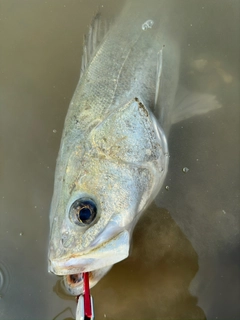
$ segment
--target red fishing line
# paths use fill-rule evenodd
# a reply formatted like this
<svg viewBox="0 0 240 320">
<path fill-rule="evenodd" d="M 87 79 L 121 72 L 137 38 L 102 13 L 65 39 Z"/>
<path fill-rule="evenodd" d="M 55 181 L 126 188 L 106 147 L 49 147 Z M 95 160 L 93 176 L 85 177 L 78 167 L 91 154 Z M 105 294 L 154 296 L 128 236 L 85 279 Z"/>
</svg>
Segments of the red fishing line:
<svg viewBox="0 0 240 320">
<path fill-rule="evenodd" d="M 89 273 L 87 272 L 85 273 L 83 273 L 83 279 L 84 297 L 84 306 L 85 316 L 87 316 L 89 318 L 93 317 L 92 316 L 91 300 L 90 296 L 89 279 Z"/>
</svg>

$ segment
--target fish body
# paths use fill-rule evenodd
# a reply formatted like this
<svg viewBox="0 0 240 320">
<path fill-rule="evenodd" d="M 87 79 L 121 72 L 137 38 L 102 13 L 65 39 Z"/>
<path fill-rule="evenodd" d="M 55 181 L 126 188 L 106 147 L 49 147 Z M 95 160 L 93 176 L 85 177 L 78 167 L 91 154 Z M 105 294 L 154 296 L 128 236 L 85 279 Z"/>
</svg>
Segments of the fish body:
<svg viewBox="0 0 240 320">
<path fill-rule="evenodd" d="M 128 256 L 132 231 L 142 213 L 157 195 L 164 181 L 167 171 L 169 158 L 166 134 L 174 120 L 172 116 L 178 84 L 180 55 L 178 45 L 168 31 L 168 21 L 169 1 L 153 1 L 152 5 L 142 7 L 137 0 L 128 3 L 113 25 L 107 28 L 98 15 L 94 20 L 85 46 L 80 79 L 70 104 L 66 118 L 56 167 L 54 191 L 51 207 L 50 218 L 49 271 L 64 276 L 66 286 L 72 294 L 80 294 L 82 290 L 82 272 L 90 272 L 90 286 L 95 285 L 104 274 L 115 264 Z"/>
</svg>

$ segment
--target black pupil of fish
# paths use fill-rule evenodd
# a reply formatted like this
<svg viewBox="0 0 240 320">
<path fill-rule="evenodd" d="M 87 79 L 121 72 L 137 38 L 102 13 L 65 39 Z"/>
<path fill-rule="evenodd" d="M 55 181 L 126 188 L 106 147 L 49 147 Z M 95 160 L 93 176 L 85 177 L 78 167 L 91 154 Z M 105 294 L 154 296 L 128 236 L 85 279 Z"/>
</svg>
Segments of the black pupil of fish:
<svg viewBox="0 0 240 320">
<path fill-rule="evenodd" d="M 89 224 L 94 220 L 96 216 L 97 210 L 96 206 L 93 200 L 89 199 L 78 199 L 73 203 L 72 208 L 74 211 L 77 219 L 80 224 L 85 224 L 85 225 Z"/>
<path fill-rule="evenodd" d="M 84 221 L 88 220 L 91 216 L 92 212 L 90 208 L 82 208 L 81 210 L 80 208 L 79 216 L 80 220 L 84 222 Z"/>
</svg>

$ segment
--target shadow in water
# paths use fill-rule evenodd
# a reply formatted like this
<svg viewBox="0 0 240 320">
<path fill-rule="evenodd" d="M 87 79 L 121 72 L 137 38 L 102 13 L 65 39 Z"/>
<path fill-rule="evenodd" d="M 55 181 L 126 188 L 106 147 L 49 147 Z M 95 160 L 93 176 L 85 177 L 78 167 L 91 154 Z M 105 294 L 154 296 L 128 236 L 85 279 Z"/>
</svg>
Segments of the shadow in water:
<svg viewBox="0 0 240 320">
<path fill-rule="evenodd" d="M 191 281 L 194 277 L 198 270 L 198 257 L 191 244 L 171 217 L 167 210 L 158 208 L 153 204 L 142 217 L 134 230 L 133 239 L 132 251 L 129 258 L 122 262 L 115 265 L 106 277 L 103 278 L 97 286 L 93 288 L 92 293 L 95 300 L 95 309 L 96 319 L 166 319 L 196 319 L 200 320 L 206 318 L 204 312 L 197 305 L 197 298 L 190 294 L 188 289 Z"/>
</svg>

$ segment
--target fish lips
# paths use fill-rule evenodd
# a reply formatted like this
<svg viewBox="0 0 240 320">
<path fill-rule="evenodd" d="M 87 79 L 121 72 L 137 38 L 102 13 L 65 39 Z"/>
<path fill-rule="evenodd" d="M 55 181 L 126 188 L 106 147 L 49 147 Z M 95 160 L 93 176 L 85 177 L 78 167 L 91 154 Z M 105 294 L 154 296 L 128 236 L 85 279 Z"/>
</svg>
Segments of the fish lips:
<svg viewBox="0 0 240 320">
<path fill-rule="evenodd" d="M 67 292 L 67 293 L 72 295 L 77 296 L 83 293 L 84 290 L 83 285 L 83 273 L 79 273 L 77 274 L 67 275 L 63 276 L 63 280 L 62 284 L 64 284 L 64 288 Z M 97 284 L 100 279 L 110 270 L 112 266 L 108 266 L 103 268 L 89 272 L 89 284 L 90 288 Z"/>
<path fill-rule="evenodd" d="M 49 258 L 49 271 L 57 275 L 68 275 L 81 273 L 101 269 L 105 267 L 110 266 L 128 257 L 129 253 L 130 241 L 130 236 L 129 231 L 124 230 L 116 236 L 96 247 L 90 251 L 85 253 L 81 252 L 72 254 L 58 258 L 51 259 L 51 255 Z"/>
</svg>

